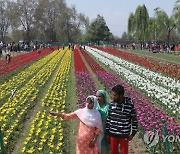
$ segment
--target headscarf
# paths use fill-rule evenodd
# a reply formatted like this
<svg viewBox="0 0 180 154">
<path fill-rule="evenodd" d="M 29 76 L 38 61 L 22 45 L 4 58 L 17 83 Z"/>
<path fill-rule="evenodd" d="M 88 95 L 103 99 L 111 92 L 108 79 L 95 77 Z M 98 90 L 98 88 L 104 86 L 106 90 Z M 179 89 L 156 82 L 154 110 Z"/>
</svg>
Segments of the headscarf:
<svg viewBox="0 0 180 154">
<path fill-rule="evenodd" d="M 104 99 L 104 108 L 101 108 L 100 104 L 98 102 L 96 109 L 99 110 L 99 111 L 101 114 L 103 120 L 106 119 L 107 114 L 108 112 L 109 106 L 109 102 L 107 102 L 107 98 L 106 93 L 104 90 L 99 90 L 96 92 L 102 95 L 103 95 Z M 102 110 L 104 113 L 101 113 Z M 105 114 L 105 115 L 104 116 L 104 114 Z"/>
<path fill-rule="evenodd" d="M 96 96 L 91 95 L 87 97 L 86 100 L 86 102 L 89 97 L 94 103 L 93 105 L 93 109 L 88 109 L 87 105 L 85 108 L 76 110 L 75 112 L 78 117 L 82 122 L 88 126 L 93 127 L 95 127 L 99 129 L 100 130 L 100 134 L 98 136 L 97 140 L 96 140 L 98 147 L 99 152 L 101 153 L 101 141 L 103 137 L 103 128 L 102 123 L 101 116 L 98 110 L 96 110 L 97 104 L 97 100 Z"/>
<path fill-rule="evenodd" d="M 97 93 L 101 93 L 99 94 L 103 95 L 105 103 L 105 104 L 108 103 L 107 100 L 106 92 L 103 90 L 98 90 Z"/>
</svg>

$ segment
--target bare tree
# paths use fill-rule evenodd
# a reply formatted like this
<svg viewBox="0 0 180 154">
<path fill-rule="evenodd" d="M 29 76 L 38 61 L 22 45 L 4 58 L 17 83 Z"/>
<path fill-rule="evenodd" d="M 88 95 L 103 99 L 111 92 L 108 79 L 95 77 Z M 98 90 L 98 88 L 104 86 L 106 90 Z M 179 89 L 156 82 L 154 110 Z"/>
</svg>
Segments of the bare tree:
<svg viewBox="0 0 180 154">
<path fill-rule="evenodd" d="M 35 21 L 34 18 L 36 8 L 37 4 L 37 0 L 17 0 L 16 6 L 17 5 L 15 8 L 19 9 L 16 11 L 17 15 L 17 18 L 16 19 L 20 26 L 19 28 L 23 28 L 26 33 L 26 38 L 25 38 L 28 43 L 30 40 L 30 34 L 33 27 Z"/>
<path fill-rule="evenodd" d="M 41 28 L 51 41 L 57 41 L 57 33 L 58 21 L 60 17 L 61 19 L 62 12 L 66 7 L 66 2 L 65 4 L 64 0 L 38 0 L 38 6 L 36 10 L 36 13 L 35 18 L 37 22 L 36 21 L 36 26 L 40 28 Z"/>
<path fill-rule="evenodd" d="M 0 40 L 5 41 L 5 37 L 8 31 L 9 26 L 10 28 L 9 14 L 8 9 L 9 11 L 10 2 L 7 0 L 3 0 L 1 1 L 0 2 L 0 38 L 1 36 Z"/>
</svg>

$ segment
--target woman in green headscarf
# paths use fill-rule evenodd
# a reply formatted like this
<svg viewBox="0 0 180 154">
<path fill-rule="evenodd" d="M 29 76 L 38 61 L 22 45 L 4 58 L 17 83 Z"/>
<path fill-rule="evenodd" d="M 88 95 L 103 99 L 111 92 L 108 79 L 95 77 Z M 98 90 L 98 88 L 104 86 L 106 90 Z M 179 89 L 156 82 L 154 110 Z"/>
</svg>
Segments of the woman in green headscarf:
<svg viewBox="0 0 180 154">
<path fill-rule="evenodd" d="M 106 121 L 108 113 L 109 106 L 109 102 L 107 102 L 107 98 L 106 93 L 104 90 L 99 90 L 96 92 L 96 96 L 98 101 L 97 107 L 96 109 L 100 112 L 102 120 L 103 128 L 105 133 L 106 124 Z M 110 146 L 108 141 L 107 140 L 106 136 L 105 135 L 101 142 L 101 148 L 102 154 L 109 154 L 110 152 Z"/>
</svg>

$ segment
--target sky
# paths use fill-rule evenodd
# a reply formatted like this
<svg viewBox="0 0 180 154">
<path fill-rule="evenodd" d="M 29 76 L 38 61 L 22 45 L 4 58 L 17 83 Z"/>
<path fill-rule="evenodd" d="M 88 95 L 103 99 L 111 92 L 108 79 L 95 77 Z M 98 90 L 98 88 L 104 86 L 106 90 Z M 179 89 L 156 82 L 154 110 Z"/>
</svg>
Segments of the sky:
<svg viewBox="0 0 180 154">
<path fill-rule="evenodd" d="M 130 13 L 135 13 L 136 8 L 140 5 L 142 6 L 144 3 L 148 11 L 150 17 L 154 17 L 154 9 L 158 7 L 162 10 L 164 10 L 170 17 L 172 14 L 173 10 L 176 0 L 66 0 L 66 2 L 69 7 L 74 6 L 75 6 L 76 9 L 78 13 L 83 13 L 85 16 L 89 17 L 90 21 L 91 21 L 96 18 L 98 14 L 99 14 L 104 17 L 105 20 L 107 25 L 112 33 L 116 36 L 121 36 L 123 32 L 127 31 L 128 18 Z"/>
</svg>

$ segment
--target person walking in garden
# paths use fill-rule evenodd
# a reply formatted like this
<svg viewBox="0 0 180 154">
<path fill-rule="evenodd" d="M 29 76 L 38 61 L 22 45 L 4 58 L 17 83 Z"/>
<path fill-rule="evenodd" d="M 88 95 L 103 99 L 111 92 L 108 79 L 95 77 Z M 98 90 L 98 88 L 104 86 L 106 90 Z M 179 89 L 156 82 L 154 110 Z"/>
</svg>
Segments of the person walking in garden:
<svg viewBox="0 0 180 154">
<path fill-rule="evenodd" d="M 121 154 L 128 154 L 128 145 L 129 141 L 131 141 L 135 135 L 137 131 L 138 123 L 136 112 L 134 108 L 134 105 L 130 98 L 124 96 L 124 87 L 121 85 L 117 85 L 112 88 L 113 100 L 110 104 L 109 108 L 108 113 L 106 124 L 106 134 L 110 137 L 108 137 L 110 140 L 110 144 L 111 154 L 118 154 L 118 147 L 120 144 L 120 148 Z"/>
<path fill-rule="evenodd" d="M 0 44 L 0 60 L 2 56 L 2 46 Z"/>
<path fill-rule="evenodd" d="M 5 52 L 6 55 L 5 58 L 7 64 L 10 63 L 11 59 L 10 51 L 9 46 L 8 48 Z"/>
<path fill-rule="evenodd" d="M 96 96 L 98 101 L 97 107 L 96 109 L 100 112 L 102 120 L 103 128 L 103 129 L 105 133 L 106 125 L 106 121 L 108 113 L 109 106 L 109 102 L 107 100 L 106 92 L 103 90 L 99 90 L 96 92 Z M 102 154 L 109 154 L 110 152 L 110 148 L 109 141 L 108 141 L 106 136 L 104 136 L 101 142 L 101 148 Z"/>
<path fill-rule="evenodd" d="M 74 112 L 68 114 L 62 113 L 50 112 L 51 115 L 61 117 L 65 120 L 68 120 L 78 118 L 79 120 L 79 126 L 77 139 L 76 148 L 76 154 L 101 154 L 101 141 L 103 137 L 103 128 L 102 123 L 101 116 L 98 110 L 96 110 L 97 104 L 97 99 L 96 97 L 91 95 L 86 98 L 86 107 L 82 109 L 79 109 Z"/>
</svg>

